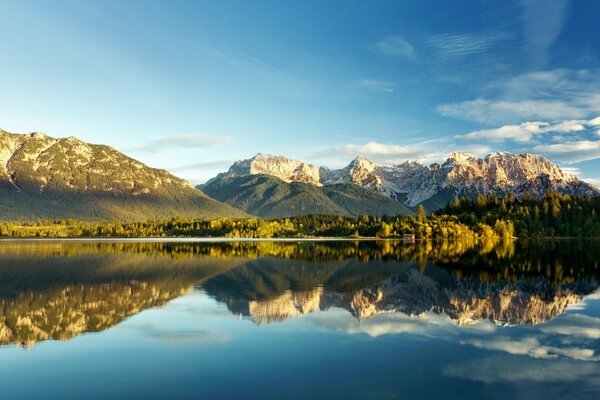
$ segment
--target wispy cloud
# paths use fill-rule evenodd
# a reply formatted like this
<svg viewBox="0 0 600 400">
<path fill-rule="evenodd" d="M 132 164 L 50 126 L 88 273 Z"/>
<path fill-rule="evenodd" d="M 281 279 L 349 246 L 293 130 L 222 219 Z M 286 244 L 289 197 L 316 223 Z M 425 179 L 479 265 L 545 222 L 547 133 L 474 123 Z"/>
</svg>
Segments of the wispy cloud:
<svg viewBox="0 0 600 400">
<path fill-rule="evenodd" d="M 395 35 L 387 37 L 376 43 L 376 48 L 384 54 L 388 56 L 398 57 L 406 59 L 411 61 L 415 61 L 417 57 L 415 51 L 414 46 L 406 40 L 403 36 L 399 35 Z"/>
<path fill-rule="evenodd" d="M 575 397 L 578 388 L 584 388 L 583 393 L 598 389 L 600 376 L 597 365 L 593 363 L 584 363 L 570 359 L 548 360 L 525 359 L 501 356 L 494 356 L 470 360 L 448 365 L 443 370 L 444 375 L 452 377 L 487 383 L 538 382 L 548 383 L 552 391 L 551 386 L 561 382 L 576 382 L 580 385 L 572 385 Z M 557 384 L 557 396 L 564 395 Z"/>
<path fill-rule="evenodd" d="M 166 148 L 208 148 L 232 142 L 233 140 L 232 136 L 222 135 L 175 135 L 173 136 L 158 137 L 150 140 L 144 145 L 127 149 L 129 151 L 148 152 L 153 153 L 158 152 Z"/>
<path fill-rule="evenodd" d="M 168 170 L 176 172 L 182 171 L 195 170 L 210 169 L 221 168 L 225 169 L 229 167 L 235 160 L 216 160 L 214 161 L 209 161 L 194 163 L 183 165 L 173 167 Z"/>
<path fill-rule="evenodd" d="M 574 336 L 592 339 L 600 339 L 600 318 L 593 317 L 582 314 L 573 314 L 569 315 L 566 315 L 559 319 L 555 320 L 552 324 L 546 325 L 542 325 L 540 328 L 541 331 L 547 333 L 558 334 L 568 336 Z"/>
<path fill-rule="evenodd" d="M 437 107 L 437 112 L 443 115 L 487 124 L 496 123 L 511 123 L 534 119 L 551 120 L 578 119 L 600 115 L 600 70 L 579 70 L 557 69 L 546 71 L 538 71 L 521 75 L 508 79 L 495 80 L 485 85 L 479 98 L 442 104 Z"/>
<path fill-rule="evenodd" d="M 600 140 L 595 141 L 589 140 L 578 140 L 574 141 L 568 141 L 561 143 L 537 145 L 533 149 L 538 152 L 548 155 L 557 160 L 569 163 L 575 163 L 600 158 Z"/>
<path fill-rule="evenodd" d="M 522 13 L 523 33 L 530 58 L 536 64 L 543 64 L 547 62 L 549 50 L 562 31 L 568 10 L 568 0 L 522 0 Z"/>
<path fill-rule="evenodd" d="M 506 125 L 496 128 L 475 131 L 462 135 L 455 136 L 458 138 L 466 140 L 485 140 L 493 142 L 500 142 L 510 140 L 517 142 L 526 143 L 530 142 L 534 136 L 550 133 L 567 133 L 578 132 L 586 130 L 586 126 L 590 126 L 591 121 L 579 120 L 570 120 L 556 123 L 544 122 L 524 122 L 518 125 Z"/>
<path fill-rule="evenodd" d="M 565 346 L 559 347 L 542 344 L 538 338 L 534 337 L 523 338 L 519 340 L 514 340 L 504 337 L 498 337 L 490 339 L 471 339 L 463 341 L 460 343 L 471 345 L 478 348 L 505 352 L 514 355 L 526 355 L 533 358 L 555 358 L 558 356 L 564 356 L 575 360 L 598 361 L 598 357 L 593 349 Z"/>
<path fill-rule="evenodd" d="M 394 92 L 397 85 L 395 82 L 385 80 L 373 79 L 360 79 L 356 84 L 356 86 L 365 89 L 373 91 L 388 92 Z"/>
<path fill-rule="evenodd" d="M 481 99 L 463 101 L 439 105 L 436 109 L 441 115 L 463 119 L 481 123 L 499 123 L 527 119 L 559 119 L 567 117 L 581 118 L 587 116 L 591 110 L 587 107 L 580 107 L 563 100 L 524 100 L 520 101 L 502 100 L 490 100 Z"/>
<path fill-rule="evenodd" d="M 361 144 L 347 144 L 325 149 L 312 154 L 311 158 L 316 159 L 325 159 L 333 161 L 341 161 L 345 162 L 359 155 L 366 157 L 377 163 L 384 163 L 391 164 L 400 163 L 408 160 L 413 161 L 418 161 L 425 164 L 445 161 L 450 153 L 454 151 L 463 151 L 479 155 L 489 153 L 490 149 L 487 145 L 476 145 L 458 146 L 437 140 L 430 140 L 406 145 L 371 141 Z M 443 150 L 439 150 L 442 146 Z"/>
<path fill-rule="evenodd" d="M 411 145 L 401 145 L 371 141 L 363 144 L 347 144 L 322 150 L 313 154 L 311 158 L 324 159 L 339 159 L 346 161 L 360 155 L 361 156 L 367 157 L 376 162 L 391 163 L 403 161 L 408 159 L 426 161 L 433 159 L 439 159 L 444 156 L 437 153 L 424 143 L 420 143 Z"/>
<path fill-rule="evenodd" d="M 456 34 L 450 33 L 434 35 L 428 38 L 424 46 L 433 51 L 437 57 L 446 60 L 460 59 L 468 56 L 477 55 L 485 52 L 491 49 L 497 43 L 511 38 L 511 35 L 503 32 L 496 32 L 492 33 L 460 33 Z"/>
<path fill-rule="evenodd" d="M 600 141 L 595 130 L 600 122 L 600 118 L 596 118 L 588 120 L 572 120 L 549 122 L 532 121 L 514 125 L 504 125 L 499 127 L 474 131 L 464 134 L 455 136 L 457 139 L 488 143 L 514 142 L 523 145 L 523 150 L 539 153 L 556 161 L 568 163 L 573 163 L 600 158 Z"/>
</svg>

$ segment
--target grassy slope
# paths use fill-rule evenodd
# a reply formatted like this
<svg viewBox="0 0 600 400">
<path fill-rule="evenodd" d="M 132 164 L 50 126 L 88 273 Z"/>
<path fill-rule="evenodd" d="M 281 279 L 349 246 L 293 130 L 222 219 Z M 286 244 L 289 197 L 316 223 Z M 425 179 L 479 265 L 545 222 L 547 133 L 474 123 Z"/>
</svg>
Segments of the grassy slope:
<svg viewBox="0 0 600 400">
<path fill-rule="evenodd" d="M 203 191 L 211 197 L 252 214 L 266 218 L 277 218 L 310 214 L 360 215 L 364 214 L 375 215 L 408 215 L 412 212 L 403 205 L 373 191 L 351 184 L 332 185 L 322 188 L 307 183 L 287 183 L 277 178 L 265 175 L 252 175 L 214 181 L 203 187 Z"/>
<path fill-rule="evenodd" d="M 6 188 L 0 188 L 0 220 L 7 221 L 26 221 L 44 219 L 112 220 L 133 221 L 139 221 L 169 218 L 175 216 L 181 216 L 197 218 L 236 217 L 243 217 L 247 214 L 228 205 L 219 202 L 205 195 L 196 189 L 190 188 L 181 189 L 169 196 L 158 196 L 144 195 L 132 196 L 105 194 L 89 194 L 73 192 L 55 192 L 33 193 L 19 192 Z"/>
</svg>

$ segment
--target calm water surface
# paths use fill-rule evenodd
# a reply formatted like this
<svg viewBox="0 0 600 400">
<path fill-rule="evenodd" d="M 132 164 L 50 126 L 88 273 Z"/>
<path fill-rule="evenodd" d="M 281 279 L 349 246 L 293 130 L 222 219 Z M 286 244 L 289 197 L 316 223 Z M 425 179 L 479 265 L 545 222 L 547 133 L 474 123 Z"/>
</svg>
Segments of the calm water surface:
<svg viewBox="0 0 600 400">
<path fill-rule="evenodd" d="M 34 242 L 0 242 L 0 395 L 2 399 L 100 399 L 241 398 L 274 399 L 336 398 L 355 399 L 418 398 L 503 399 L 600 398 L 600 242 L 572 241 L 519 242 L 480 246 L 462 243 L 341 242 L 249 242 L 187 243 Z"/>
</svg>

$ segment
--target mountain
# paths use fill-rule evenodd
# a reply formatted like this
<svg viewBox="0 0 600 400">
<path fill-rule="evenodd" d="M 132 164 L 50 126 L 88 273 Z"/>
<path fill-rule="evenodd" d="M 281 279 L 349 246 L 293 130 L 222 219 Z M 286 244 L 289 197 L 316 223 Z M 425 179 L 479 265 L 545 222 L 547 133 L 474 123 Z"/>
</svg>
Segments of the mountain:
<svg viewBox="0 0 600 400">
<path fill-rule="evenodd" d="M 277 177 L 262 174 L 258 175 L 242 175 L 228 174 L 212 180 L 202 187 L 203 192 L 215 199 L 223 202 L 254 215 L 266 218 L 277 218 L 310 214 L 329 214 L 350 216 L 357 215 L 408 215 L 413 212 L 402 204 L 371 190 L 366 189 L 354 184 L 341 183 L 322 187 L 312 184 L 300 182 L 287 182 Z"/>
<path fill-rule="evenodd" d="M 220 178 L 238 176 L 242 176 L 264 174 L 276 177 L 286 182 L 299 182 L 310 183 L 318 186 L 322 186 L 320 182 L 320 174 L 319 167 L 296 160 L 289 159 L 285 157 L 267 154 L 259 153 L 250 159 L 236 161 L 230 168 L 228 172 L 219 175 Z"/>
<path fill-rule="evenodd" d="M 529 154 L 515 154 L 503 152 L 496 152 L 480 158 L 467 153 L 452 153 L 442 165 L 436 164 L 425 166 L 417 162 L 406 162 L 395 165 L 378 165 L 359 156 L 344 169 L 325 172 L 323 184 L 334 184 L 340 182 L 353 182 L 365 187 L 371 188 L 403 202 L 407 205 L 413 207 L 419 204 L 423 204 L 430 209 L 438 208 L 456 196 L 471 197 L 480 194 L 490 194 L 495 193 L 499 195 L 513 194 L 518 196 L 528 193 L 535 197 L 541 197 L 550 189 L 558 192 L 577 196 L 590 195 L 598 195 L 598 191 L 590 185 L 580 180 L 574 175 L 565 173 L 555 164 L 540 156 Z"/>
<path fill-rule="evenodd" d="M 73 137 L 56 139 L 39 132 L 28 134 L 15 134 L 0 130 L 0 220 L 66 219 L 71 218 L 90 220 L 143 220 L 165 218 L 176 216 L 201 217 L 214 217 L 223 216 L 242 217 L 244 213 L 209 197 L 183 180 L 172 175 L 165 170 L 153 169 L 107 146 L 85 143 Z"/>
<path fill-rule="evenodd" d="M 326 187 L 334 185 L 351 183 L 378 192 L 407 206 L 413 208 L 421 204 L 430 211 L 440 208 L 456 197 L 473 197 L 479 194 L 515 195 L 519 196 L 528 193 L 535 197 L 541 197 L 549 190 L 554 190 L 560 193 L 578 196 L 596 196 L 600 194 L 598 190 L 579 179 L 574 175 L 563 172 L 559 166 L 540 156 L 529 154 L 515 154 L 503 152 L 495 152 L 481 158 L 465 153 L 452 153 L 442 165 L 435 163 L 427 166 L 415 161 L 408 161 L 398 164 L 377 164 L 363 157 L 357 157 L 347 166 L 340 169 L 318 168 L 298 160 L 291 160 L 284 157 L 259 154 L 251 159 L 238 161 L 225 173 L 219 175 L 208 183 L 219 179 L 260 174 L 266 174 L 280 178 L 286 182 L 303 182 Z"/>
</svg>

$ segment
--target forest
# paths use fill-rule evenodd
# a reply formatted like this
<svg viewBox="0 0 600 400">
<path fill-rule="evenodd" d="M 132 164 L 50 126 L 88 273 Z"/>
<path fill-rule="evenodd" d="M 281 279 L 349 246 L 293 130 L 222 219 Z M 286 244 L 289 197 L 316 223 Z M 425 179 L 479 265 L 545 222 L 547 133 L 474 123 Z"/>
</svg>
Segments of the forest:
<svg viewBox="0 0 600 400">
<path fill-rule="evenodd" d="M 527 194 L 520 197 L 509 195 L 502 197 L 491 195 L 480 195 L 473 199 L 466 198 L 462 199 L 457 198 L 443 209 L 436 211 L 437 215 L 458 217 L 458 221 L 468 226 L 476 224 L 494 224 L 498 219 L 512 223 L 515 236 L 520 237 L 583 237 L 596 238 L 600 237 L 600 198 L 574 197 L 567 195 L 562 195 L 553 191 L 548 191 L 542 199 L 535 199 Z"/>
<path fill-rule="evenodd" d="M 368 216 L 348 217 L 329 215 L 310 215 L 276 219 L 246 218 L 242 219 L 226 218 L 207 220 L 178 217 L 157 221 L 135 222 L 96 222 L 69 220 L 45 220 L 33 222 L 0 222 L 0 237 L 106 237 L 110 238 L 213 237 L 238 238 L 299 238 L 322 237 L 385 238 L 396 238 L 411 233 L 416 239 L 481 240 L 494 240 L 521 237 L 600 237 L 600 199 L 577 198 L 549 191 L 542 199 L 534 199 L 526 195 L 519 198 L 512 196 L 479 195 L 475 199 L 457 198 L 442 209 L 427 216 L 423 207 L 419 207 L 416 214 L 411 216 Z"/>
</svg>

